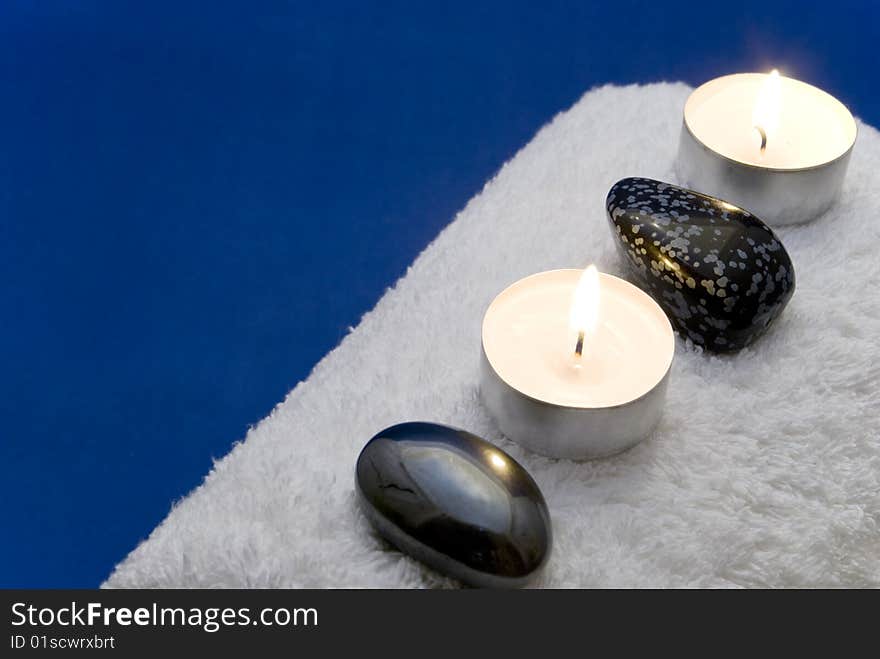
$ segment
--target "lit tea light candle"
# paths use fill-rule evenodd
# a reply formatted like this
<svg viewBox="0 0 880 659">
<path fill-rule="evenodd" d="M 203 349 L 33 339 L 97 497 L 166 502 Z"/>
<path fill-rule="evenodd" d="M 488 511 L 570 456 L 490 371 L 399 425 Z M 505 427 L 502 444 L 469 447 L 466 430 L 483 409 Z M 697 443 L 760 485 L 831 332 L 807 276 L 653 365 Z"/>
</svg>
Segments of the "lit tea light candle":
<svg viewBox="0 0 880 659">
<path fill-rule="evenodd" d="M 769 74 L 752 73 L 729 75 L 707 82 L 692 93 L 685 104 L 677 164 L 678 177 L 683 186 L 732 202 L 752 212 L 771 226 L 809 221 L 827 210 L 839 195 L 857 133 L 856 121 L 842 103 L 822 90 L 803 82 L 782 76 L 775 70 Z"/>
<path fill-rule="evenodd" d="M 554 457 L 588 459 L 613 454 L 629 448 L 649 435 L 660 420 L 674 349 L 674 334 L 668 318 L 650 296 L 622 279 L 598 271 L 592 265 L 584 271 L 567 269 L 539 273 L 522 279 L 501 292 L 489 306 L 483 319 L 481 393 L 488 410 L 507 437 L 538 453 Z"/>
</svg>

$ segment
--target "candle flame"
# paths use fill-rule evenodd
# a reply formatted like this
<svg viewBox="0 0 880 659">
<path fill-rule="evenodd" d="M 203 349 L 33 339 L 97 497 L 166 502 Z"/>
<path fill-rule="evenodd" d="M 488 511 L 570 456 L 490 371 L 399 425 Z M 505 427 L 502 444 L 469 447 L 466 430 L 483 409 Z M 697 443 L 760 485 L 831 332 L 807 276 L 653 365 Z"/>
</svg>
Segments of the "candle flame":
<svg viewBox="0 0 880 659">
<path fill-rule="evenodd" d="M 590 265 L 584 270 L 574 291 L 570 312 L 570 327 L 578 336 L 575 353 L 578 358 L 583 354 L 583 345 L 586 337 L 594 332 L 598 321 L 599 299 L 599 281 L 598 270 L 594 265 Z"/>
<path fill-rule="evenodd" d="M 772 139 L 778 125 L 781 108 L 781 95 L 780 74 L 775 68 L 765 79 L 757 96 L 753 111 L 752 120 L 753 126 L 758 132 L 761 138 L 761 144 L 760 148 L 762 152 L 766 149 L 767 145 Z"/>
</svg>

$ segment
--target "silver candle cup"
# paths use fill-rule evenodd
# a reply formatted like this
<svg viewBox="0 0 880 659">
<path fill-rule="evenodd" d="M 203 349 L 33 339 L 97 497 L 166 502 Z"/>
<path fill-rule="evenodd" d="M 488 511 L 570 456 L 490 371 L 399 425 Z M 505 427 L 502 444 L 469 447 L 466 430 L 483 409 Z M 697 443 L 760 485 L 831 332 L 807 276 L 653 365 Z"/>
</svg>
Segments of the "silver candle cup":
<svg viewBox="0 0 880 659">
<path fill-rule="evenodd" d="M 840 133 L 852 137 L 843 141 L 836 155 L 804 167 L 783 168 L 759 165 L 743 161 L 715 150 L 703 142 L 689 117 L 692 105 L 707 86 L 721 83 L 726 79 L 743 78 L 762 74 L 739 74 L 711 81 L 693 92 L 685 105 L 675 168 L 679 183 L 684 187 L 725 200 L 748 210 L 773 227 L 808 222 L 827 211 L 839 197 L 857 133 L 855 121 L 844 106 L 824 92 L 799 81 L 787 81 L 815 89 L 816 96 L 840 107 L 833 119 L 841 124 Z M 818 125 L 802 139 L 808 139 L 828 130 L 827 126 Z"/>
<path fill-rule="evenodd" d="M 576 407 L 556 405 L 532 398 L 512 387 L 500 377 L 489 362 L 484 349 L 482 355 L 480 390 L 485 406 L 504 435 L 533 452 L 550 457 L 585 460 L 607 457 L 629 449 L 648 437 L 656 428 L 662 416 L 669 377 L 669 370 L 651 390 L 633 401 L 611 407 Z"/>
<path fill-rule="evenodd" d="M 728 201 L 748 210 L 772 227 L 807 222 L 826 212 L 838 198 L 849 162 L 852 147 L 835 160 L 809 168 L 788 170 L 759 167 L 730 159 L 712 150 L 695 137 L 684 120 L 682 127 L 676 169 L 678 179 L 682 186 Z"/>
</svg>

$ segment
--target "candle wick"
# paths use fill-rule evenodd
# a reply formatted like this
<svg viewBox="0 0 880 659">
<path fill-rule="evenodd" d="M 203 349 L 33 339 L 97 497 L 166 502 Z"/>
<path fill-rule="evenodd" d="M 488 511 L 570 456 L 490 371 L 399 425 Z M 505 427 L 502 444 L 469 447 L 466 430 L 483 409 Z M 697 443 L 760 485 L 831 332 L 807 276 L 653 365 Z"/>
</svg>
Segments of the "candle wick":
<svg viewBox="0 0 880 659">
<path fill-rule="evenodd" d="M 575 354 L 578 358 L 582 357 L 584 341 L 585 339 L 585 333 L 582 329 L 578 334 L 577 342 L 575 348 Z"/>
<path fill-rule="evenodd" d="M 765 151 L 767 144 L 767 135 L 764 129 L 760 126 L 755 125 L 755 128 L 759 133 L 761 137 L 761 141 L 760 150 L 762 153 Z"/>
</svg>

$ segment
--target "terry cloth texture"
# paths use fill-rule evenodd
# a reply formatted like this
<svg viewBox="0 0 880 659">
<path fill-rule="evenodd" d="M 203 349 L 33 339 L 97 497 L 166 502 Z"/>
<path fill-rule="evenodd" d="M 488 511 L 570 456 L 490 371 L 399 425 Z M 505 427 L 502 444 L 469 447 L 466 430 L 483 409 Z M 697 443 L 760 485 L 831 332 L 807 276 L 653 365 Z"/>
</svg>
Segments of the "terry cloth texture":
<svg viewBox="0 0 880 659">
<path fill-rule="evenodd" d="M 406 420 L 430 420 L 468 429 L 505 448 L 531 472 L 546 496 L 554 528 L 554 552 L 536 586 L 880 586 L 880 258 L 880 134 L 862 123 L 841 201 L 828 213 L 810 224 L 778 230 L 794 262 L 798 284 L 793 299 L 766 336 L 738 355 L 709 356 L 678 338 L 664 418 L 655 434 L 636 448 L 610 459 L 581 463 L 537 457 L 502 437 L 481 405 L 478 393 L 481 319 L 488 304 L 506 285 L 537 271 L 595 263 L 603 272 L 623 273 L 603 207 L 607 191 L 620 177 L 643 176 L 672 182 L 683 105 L 690 90 L 683 84 L 596 88 L 546 126 L 485 187 L 420 256 L 344 341 L 209 473 L 201 486 L 175 505 L 163 523 L 118 566 L 105 587 L 414 587 L 455 585 L 380 541 L 356 506 L 353 469 L 360 449 L 379 429 Z"/>
</svg>

